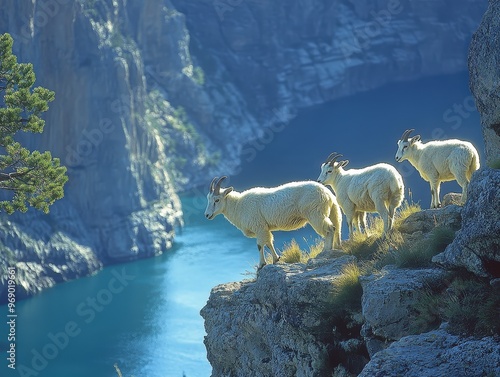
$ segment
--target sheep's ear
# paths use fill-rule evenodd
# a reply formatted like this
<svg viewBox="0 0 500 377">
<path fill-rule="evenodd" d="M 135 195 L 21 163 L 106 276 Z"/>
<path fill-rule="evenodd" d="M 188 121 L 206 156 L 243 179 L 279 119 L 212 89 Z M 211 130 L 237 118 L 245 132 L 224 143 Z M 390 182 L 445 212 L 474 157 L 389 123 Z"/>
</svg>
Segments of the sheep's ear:
<svg viewBox="0 0 500 377">
<path fill-rule="evenodd" d="M 343 161 L 342 161 L 339 163 L 341 167 L 345 167 L 349 162 L 349 160 L 345 160 Z"/>
<path fill-rule="evenodd" d="M 421 140 L 421 139 L 420 135 L 415 135 L 417 136 L 412 137 L 410 141 L 410 144 L 414 144 L 416 142 Z"/>
<path fill-rule="evenodd" d="M 223 197 L 227 196 L 229 193 L 233 191 L 233 187 L 229 187 L 225 189 L 223 193 Z"/>
</svg>

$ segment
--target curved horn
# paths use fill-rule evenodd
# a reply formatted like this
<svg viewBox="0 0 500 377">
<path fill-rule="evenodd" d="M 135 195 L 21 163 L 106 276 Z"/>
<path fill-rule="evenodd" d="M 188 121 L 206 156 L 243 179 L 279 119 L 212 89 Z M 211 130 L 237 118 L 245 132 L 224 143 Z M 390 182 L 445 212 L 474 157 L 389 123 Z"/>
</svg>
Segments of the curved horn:
<svg viewBox="0 0 500 377">
<path fill-rule="evenodd" d="M 223 176 L 219 178 L 215 184 L 214 191 L 215 195 L 219 195 L 220 194 L 220 190 L 222 182 L 226 179 L 227 179 L 227 176 Z"/>
<path fill-rule="evenodd" d="M 407 140 L 408 142 L 409 135 L 415 130 L 413 129 L 407 129 L 403 134 L 400 139 L 401 140 L 406 142 Z"/>
<path fill-rule="evenodd" d="M 210 186 L 209 187 L 209 192 L 214 192 L 215 182 L 217 181 L 218 177 L 215 177 L 211 182 Z"/>
<path fill-rule="evenodd" d="M 333 165 L 336 160 L 337 159 L 342 156 L 341 154 L 334 152 L 329 155 L 325 162 L 326 163 L 330 165 Z"/>
</svg>

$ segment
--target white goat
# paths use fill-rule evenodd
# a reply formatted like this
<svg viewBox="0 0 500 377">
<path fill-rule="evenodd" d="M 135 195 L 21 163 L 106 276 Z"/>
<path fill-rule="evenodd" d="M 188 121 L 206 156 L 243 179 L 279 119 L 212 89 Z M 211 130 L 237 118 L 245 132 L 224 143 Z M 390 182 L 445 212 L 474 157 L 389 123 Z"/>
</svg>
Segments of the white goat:
<svg viewBox="0 0 500 377">
<path fill-rule="evenodd" d="M 280 259 L 273 246 L 273 236 L 271 231 L 280 230 L 288 231 L 298 229 L 309 223 L 318 234 L 325 238 L 324 251 L 340 246 L 341 218 L 341 213 L 334 194 L 327 188 L 313 181 L 294 182 L 271 188 L 253 188 L 239 193 L 230 187 L 221 190 L 221 184 L 226 177 L 216 178 L 211 183 L 207 198 L 208 202 L 204 217 L 210 220 L 219 214 L 223 214 L 229 222 L 242 231 L 246 237 L 257 238 L 257 244 L 260 255 L 259 269 L 265 265 L 264 248 L 268 246 L 273 258 L 273 264 Z"/>
<path fill-rule="evenodd" d="M 417 169 L 423 179 L 430 183 L 431 193 L 431 208 L 436 208 L 440 207 L 440 186 L 441 182 L 456 180 L 462 188 L 462 205 L 466 201 L 468 184 L 474 171 L 478 170 L 480 166 L 478 152 L 470 142 L 463 141 L 455 139 L 439 141 L 431 141 L 423 144 L 420 140 L 420 134 L 409 139 L 409 134 L 415 130 L 411 129 L 405 131 L 398 143 L 398 149 L 395 157 L 396 161 L 400 162 L 407 160 Z"/>
<path fill-rule="evenodd" d="M 350 236 L 352 236 L 354 226 L 361 232 L 361 225 L 366 229 L 365 212 L 378 212 L 384 221 L 384 233 L 392 228 L 395 211 L 401 204 L 404 196 L 404 184 L 401 176 L 393 166 L 383 163 L 378 164 L 361 169 L 354 169 L 344 170 L 343 168 L 348 164 L 348 160 L 337 162 L 335 160 L 343 155 L 332 153 L 322 165 L 318 182 L 331 186 L 335 192 L 339 204 L 347 218 Z"/>
</svg>

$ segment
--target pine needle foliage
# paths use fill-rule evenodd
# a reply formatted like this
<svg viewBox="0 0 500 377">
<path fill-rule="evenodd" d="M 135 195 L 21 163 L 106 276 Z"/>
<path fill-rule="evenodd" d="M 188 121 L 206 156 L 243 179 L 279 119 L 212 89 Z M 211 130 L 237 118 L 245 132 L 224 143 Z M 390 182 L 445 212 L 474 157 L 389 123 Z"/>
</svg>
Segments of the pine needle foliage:
<svg viewBox="0 0 500 377">
<path fill-rule="evenodd" d="M 48 110 L 48 103 L 55 99 L 54 92 L 42 87 L 34 87 L 35 77 L 32 64 L 26 63 L 17 63 L 17 57 L 12 53 L 13 39 L 9 34 L 1 34 L 0 39 L 0 190 L 10 194 L 1 197 L 9 199 L 0 201 L 0 210 L 10 214 L 16 211 L 26 212 L 29 205 L 48 214 L 50 205 L 64 196 L 63 187 L 67 180 L 66 168 L 60 165 L 60 160 L 51 156 L 50 152 L 29 151 L 14 139 L 18 132 L 32 133 L 42 133 L 46 122 L 40 116 Z"/>
</svg>

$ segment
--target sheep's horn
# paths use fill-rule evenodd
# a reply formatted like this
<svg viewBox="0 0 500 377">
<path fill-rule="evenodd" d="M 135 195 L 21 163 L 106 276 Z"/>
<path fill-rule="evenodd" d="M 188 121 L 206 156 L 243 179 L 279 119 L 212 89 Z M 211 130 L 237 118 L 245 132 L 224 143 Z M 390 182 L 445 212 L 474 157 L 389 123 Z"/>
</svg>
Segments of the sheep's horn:
<svg viewBox="0 0 500 377">
<path fill-rule="evenodd" d="M 219 195 L 220 194 L 220 190 L 222 182 L 226 179 L 227 179 L 227 176 L 223 176 L 219 178 L 215 184 L 214 191 L 215 195 Z"/>
<path fill-rule="evenodd" d="M 333 165 L 336 160 L 337 159 L 342 156 L 341 154 L 334 152 L 329 155 L 325 162 L 326 163 L 330 165 Z"/>
<path fill-rule="evenodd" d="M 214 192 L 215 182 L 217 181 L 218 177 L 215 177 L 211 182 L 209 189 L 209 192 Z"/>
<path fill-rule="evenodd" d="M 401 140 L 406 142 L 407 140 L 408 142 L 409 135 L 415 130 L 413 129 L 407 129 L 403 134 L 400 139 Z"/>
</svg>

